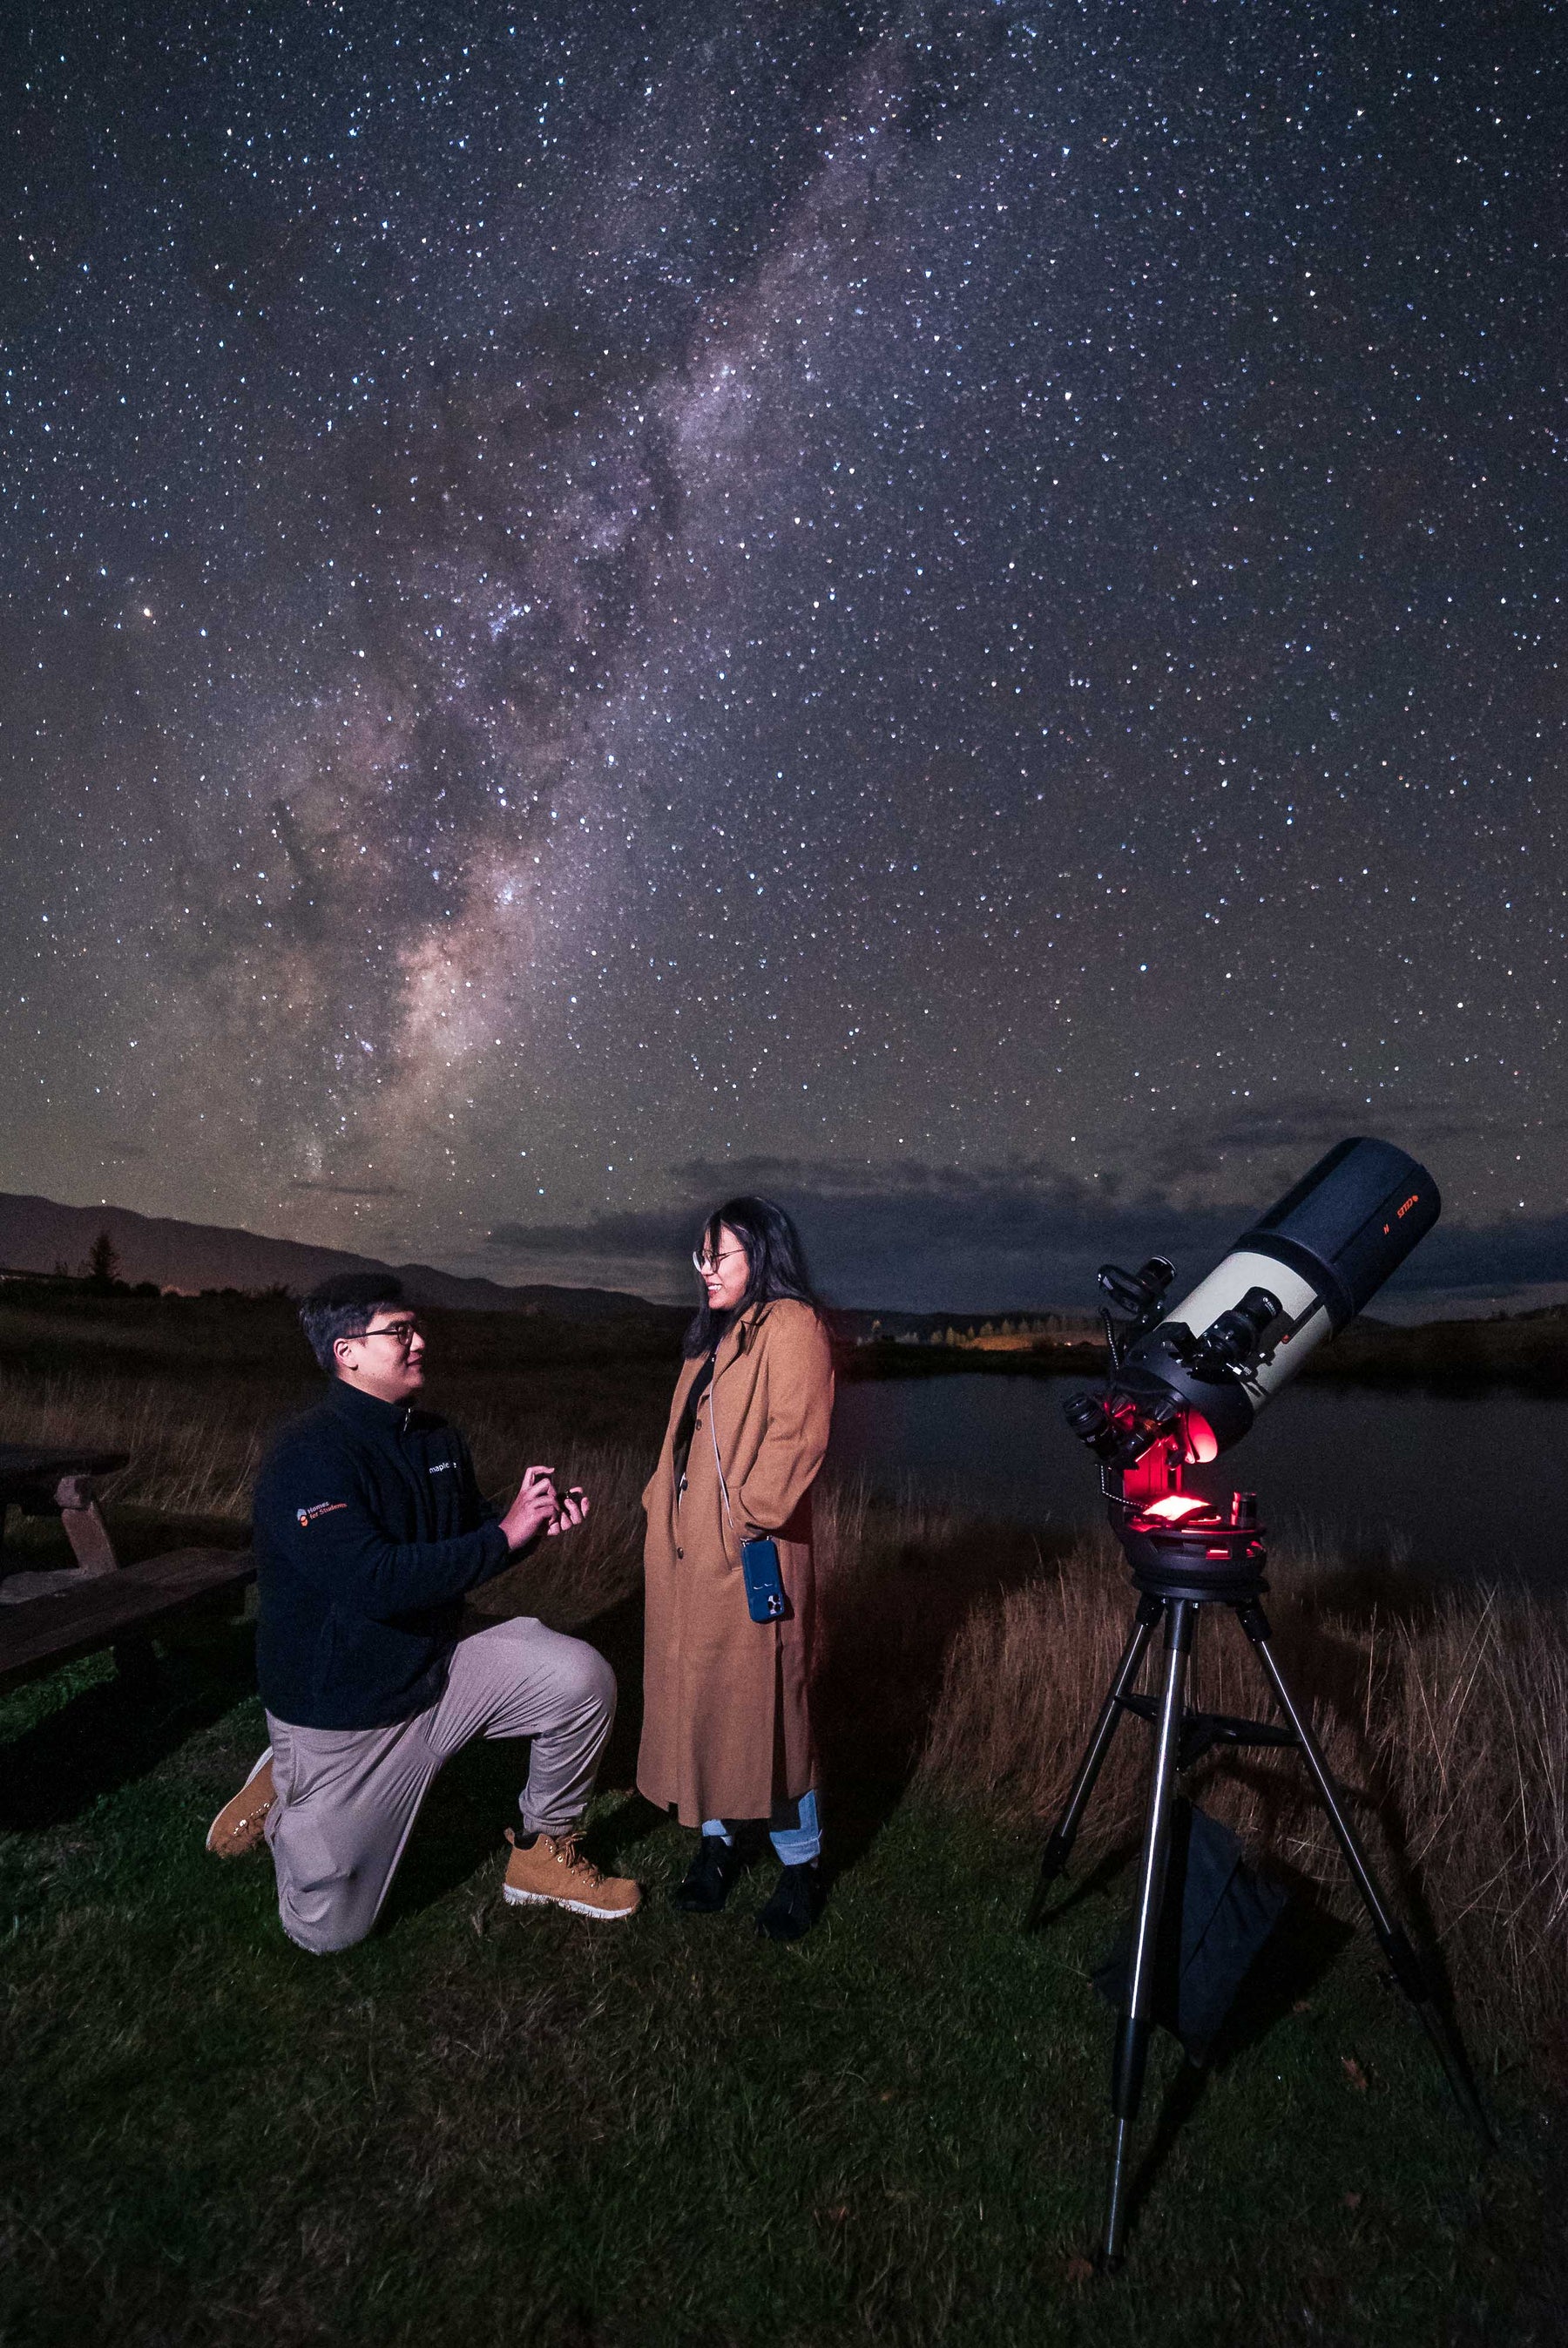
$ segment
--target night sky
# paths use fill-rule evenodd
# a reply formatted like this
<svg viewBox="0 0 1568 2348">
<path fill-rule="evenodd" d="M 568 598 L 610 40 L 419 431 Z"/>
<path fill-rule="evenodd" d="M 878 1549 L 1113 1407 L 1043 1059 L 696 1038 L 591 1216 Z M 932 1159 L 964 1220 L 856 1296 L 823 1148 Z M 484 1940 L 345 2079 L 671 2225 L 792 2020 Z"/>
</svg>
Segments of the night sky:
<svg viewBox="0 0 1568 2348">
<path fill-rule="evenodd" d="M 517 1280 L 589 1279 L 670 1293 L 694 1205 L 759 1184 L 796 1204 L 825 1284 L 845 1303 L 999 1307 L 1072 1303 L 1102 1252 L 1207 1249 L 1344 1132 L 1375 1131 L 1425 1157 L 1449 1203 L 1422 1278 L 1478 1294 L 1568 1277 L 1563 1024 L 1564 28 L 1548 7 L 1029 5 L 299 5 L 34 9 L 8 49 L 1 711 L 5 847 L 0 1188 L 227 1223 Z"/>
</svg>

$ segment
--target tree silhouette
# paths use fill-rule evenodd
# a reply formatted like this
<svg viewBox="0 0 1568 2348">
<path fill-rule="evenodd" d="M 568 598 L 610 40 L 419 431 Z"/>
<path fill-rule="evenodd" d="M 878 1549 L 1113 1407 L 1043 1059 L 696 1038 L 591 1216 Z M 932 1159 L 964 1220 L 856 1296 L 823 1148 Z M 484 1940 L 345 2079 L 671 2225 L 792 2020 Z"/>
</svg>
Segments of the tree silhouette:
<svg viewBox="0 0 1568 2348">
<path fill-rule="evenodd" d="M 100 1231 L 92 1243 L 83 1265 L 81 1275 L 101 1290 L 108 1290 L 118 1281 L 120 1266 L 119 1258 L 108 1228 Z"/>
</svg>

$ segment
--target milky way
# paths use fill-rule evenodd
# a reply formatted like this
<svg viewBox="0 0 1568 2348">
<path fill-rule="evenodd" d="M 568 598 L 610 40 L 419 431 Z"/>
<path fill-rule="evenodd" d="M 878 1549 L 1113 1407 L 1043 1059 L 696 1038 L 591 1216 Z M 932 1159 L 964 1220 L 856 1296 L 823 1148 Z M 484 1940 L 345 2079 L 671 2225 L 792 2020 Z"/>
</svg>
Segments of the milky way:
<svg viewBox="0 0 1568 2348">
<path fill-rule="evenodd" d="M 1437 1261 L 1453 1282 L 1568 1278 L 1562 977 L 1563 414 L 1560 43 L 1548 12 L 1512 6 L 1442 24 L 1387 9 L 778 5 L 40 12 L 25 46 L 5 382 L 6 1057 L 0 1186 L 229 1222 L 520 1278 L 577 1273 L 662 1287 L 693 1203 L 746 1179 L 798 1202 L 835 1292 L 868 1302 L 1056 1303 L 1108 1228 L 1215 1231 L 1345 1130 L 1377 1130 L 1427 1155 L 1471 1241 Z"/>
</svg>

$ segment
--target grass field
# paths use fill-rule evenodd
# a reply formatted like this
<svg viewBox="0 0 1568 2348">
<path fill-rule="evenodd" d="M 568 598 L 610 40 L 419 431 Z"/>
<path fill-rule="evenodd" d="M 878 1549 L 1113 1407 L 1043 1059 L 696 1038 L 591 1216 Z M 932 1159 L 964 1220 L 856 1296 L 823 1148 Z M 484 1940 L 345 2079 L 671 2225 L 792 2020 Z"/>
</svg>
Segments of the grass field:
<svg viewBox="0 0 1568 2348">
<path fill-rule="evenodd" d="M 819 1690 L 835 1882 L 823 1924 L 794 1950 L 756 1938 L 765 1863 L 718 1920 L 682 1919 L 662 1900 L 691 1843 L 630 1792 L 637 1723 L 636 1499 L 670 1374 L 656 1344 L 629 1359 L 487 1322 L 449 1328 L 442 1398 L 474 1426 L 487 1477 L 549 1444 L 599 1495 L 589 1539 L 551 1546 L 552 1583 L 505 1576 L 489 1602 L 591 1625 L 621 1675 L 624 1704 L 592 1821 L 593 1855 L 649 1886 L 644 1912 L 625 1930 L 503 1907 L 499 1835 L 515 1805 L 520 1756 L 502 1746 L 463 1755 L 435 1789 L 376 1938 L 340 1960 L 310 1960 L 280 1935 L 264 1859 L 220 1866 L 200 1847 L 206 1823 L 260 1747 L 246 1627 L 216 1618 L 180 1627 L 154 1701 L 131 1702 L 99 1657 L 0 1704 L 0 1937 L 5 1940 L 0 2342 L 548 2343 L 1559 2343 L 1563 2327 L 1564 1635 L 1560 1612 L 1506 1595 L 1485 1608 L 1349 1581 L 1327 1557 L 1286 1563 L 1276 1616 L 1383 1859 L 1439 1931 L 1501 2140 L 1484 2164 L 1450 2110 L 1435 2064 L 1332 1883 L 1330 1858 L 1277 1763 L 1214 1771 L 1199 1790 L 1286 1874 L 1298 1894 L 1210 2070 L 1194 2073 L 1163 2039 L 1148 2097 L 1129 2266 L 1110 2283 L 1089 2275 L 1103 2179 L 1111 2019 L 1088 1980 L 1122 1917 L 1139 1779 L 1132 1735 L 1080 1865 L 1044 1934 L 1020 1933 L 1043 1818 L 1058 1797 L 1126 1612 L 1122 1578 L 1092 1548 L 1050 1549 L 1022 1530 L 833 1495 L 824 1513 L 826 1649 Z M 239 1532 L 259 1432 L 304 1385 L 284 1313 L 214 1320 L 215 1375 L 195 1314 L 67 1328 L 0 1314 L 0 1437 L 118 1428 L 135 1455 L 114 1519 L 143 1548 L 179 1520 Z M 1224 1640 L 1205 1634 L 1213 1693 L 1252 1709 Z"/>
</svg>

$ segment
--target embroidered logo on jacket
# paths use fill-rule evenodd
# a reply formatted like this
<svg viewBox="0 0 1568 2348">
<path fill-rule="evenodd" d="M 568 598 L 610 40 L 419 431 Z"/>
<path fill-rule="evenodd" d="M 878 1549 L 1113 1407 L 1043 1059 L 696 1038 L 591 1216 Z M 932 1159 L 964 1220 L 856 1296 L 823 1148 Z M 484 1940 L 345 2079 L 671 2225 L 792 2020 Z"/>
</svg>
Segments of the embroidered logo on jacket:
<svg viewBox="0 0 1568 2348">
<path fill-rule="evenodd" d="M 314 1519 L 326 1514 L 347 1509 L 348 1504 L 343 1502 L 324 1502 L 297 1509 L 296 1520 L 302 1529 L 307 1528 Z"/>
<path fill-rule="evenodd" d="M 444 1472 L 455 1471 L 457 1463 L 451 1459 L 444 1459 L 430 1464 L 426 1471 L 432 1476 Z"/>
</svg>

